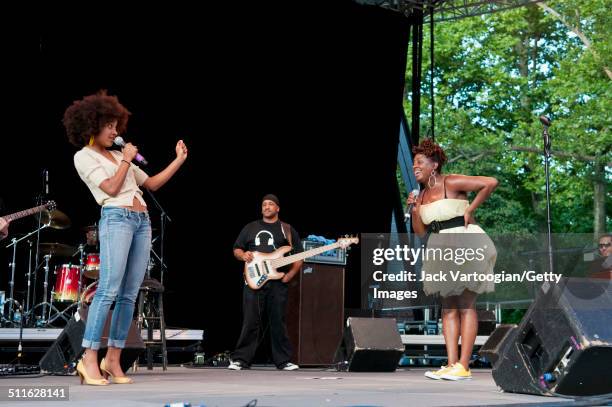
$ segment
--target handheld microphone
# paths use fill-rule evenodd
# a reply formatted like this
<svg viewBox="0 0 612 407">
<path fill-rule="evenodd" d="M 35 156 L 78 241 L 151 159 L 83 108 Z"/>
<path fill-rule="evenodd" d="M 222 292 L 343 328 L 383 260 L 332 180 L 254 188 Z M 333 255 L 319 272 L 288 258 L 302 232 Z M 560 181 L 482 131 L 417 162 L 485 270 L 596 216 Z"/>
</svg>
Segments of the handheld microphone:
<svg viewBox="0 0 612 407">
<path fill-rule="evenodd" d="M 136 161 L 137 161 L 143 165 L 148 165 L 148 161 L 139 153 L 137 153 L 135 157 Z M 116 145 L 122 147 L 124 147 L 126 144 L 122 137 L 119 136 L 115 138 L 114 143 Z"/>
<path fill-rule="evenodd" d="M 414 203 L 413 203 L 409 205 L 405 213 L 405 220 L 406 220 L 410 219 L 411 215 L 411 212 L 414 206 Z M 412 193 L 415 199 L 417 199 L 420 193 L 420 191 L 419 189 L 415 189 L 410 193 Z"/>
</svg>

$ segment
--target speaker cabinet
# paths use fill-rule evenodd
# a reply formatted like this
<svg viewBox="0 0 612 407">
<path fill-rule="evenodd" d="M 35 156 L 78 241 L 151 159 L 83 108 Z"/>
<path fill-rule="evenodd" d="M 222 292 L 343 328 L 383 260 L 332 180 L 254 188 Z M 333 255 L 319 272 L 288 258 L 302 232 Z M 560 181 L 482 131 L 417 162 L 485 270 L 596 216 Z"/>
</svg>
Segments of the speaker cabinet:
<svg viewBox="0 0 612 407">
<path fill-rule="evenodd" d="M 493 379 L 504 391 L 535 394 L 546 394 L 555 393 L 574 396 L 584 396 L 604 394 L 612 392 L 612 380 L 609 372 L 612 365 L 612 288 L 611 281 L 580 278 L 563 279 L 557 284 L 544 283 L 536 299 L 529 309 L 518 327 L 510 331 L 503 341 L 499 358 L 493 368 Z"/>
<path fill-rule="evenodd" d="M 404 352 L 404 347 L 397 326 L 396 320 L 389 318 L 352 318 L 347 318 L 347 324 L 344 334 L 343 341 L 336 354 L 336 360 L 343 365 L 342 369 L 358 372 L 391 372 L 395 371 Z"/>
<path fill-rule="evenodd" d="M 344 268 L 336 265 L 305 263 L 301 270 L 289 284 L 289 295 L 287 309 L 287 327 L 289 336 L 293 349 L 293 362 L 302 366 L 317 366 L 333 364 L 335 352 L 342 338 L 343 329 L 344 291 Z"/>
</svg>

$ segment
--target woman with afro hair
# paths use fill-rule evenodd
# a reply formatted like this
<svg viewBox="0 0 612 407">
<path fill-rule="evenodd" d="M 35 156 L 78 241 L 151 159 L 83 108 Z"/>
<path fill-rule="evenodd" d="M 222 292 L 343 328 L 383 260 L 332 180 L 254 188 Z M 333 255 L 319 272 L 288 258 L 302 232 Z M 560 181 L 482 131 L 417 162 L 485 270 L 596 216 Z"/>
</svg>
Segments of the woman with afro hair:
<svg viewBox="0 0 612 407">
<path fill-rule="evenodd" d="M 134 313 L 134 304 L 148 264 L 151 245 L 151 224 L 141 187 L 154 191 L 166 184 L 184 163 L 189 152 L 181 139 L 176 145 L 176 158 L 161 172 L 151 177 L 133 163 L 138 151 L 137 147 L 128 142 L 121 151 L 109 150 L 117 136 L 125 131 L 130 113 L 115 97 L 101 91 L 73 102 L 65 111 L 63 122 L 70 142 L 81 149 L 74 156 L 74 164 L 79 175 L 101 207 L 101 217 L 99 223 L 100 257 L 100 275 L 97 290 L 89 310 L 82 346 L 86 351 L 76 367 L 82 383 L 93 385 L 109 385 L 108 376 L 114 383 L 125 384 L 133 383 L 131 379 L 126 377 L 120 366 L 120 357 Z M 101 336 L 110 307 L 115 302 L 111 322 L 106 355 L 98 367 L 98 352 Z"/>
<path fill-rule="evenodd" d="M 439 370 L 426 372 L 424 376 L 436 380 L 462 380 L 471 378 L 469 366 L 478 327 L 478 321 L 475 306 L 477 294 L 493 291 L 493 283 L 487 280 L 473 277 L 483 274 L 492 274 L 497 254 L 494 244 L 480 227 L 476 225 L 473 214 L 495 189 L 498 183 L 495 178 L 480 176 L 469 176 L 457 174 L 442 174 L 442 169 L 447 159 L 445 153 L 441 147 L 430 139 L 426 139 L 413 149 L 414 157 L 413 171 L 416 179 L 422 187 L 422 191 L 417 198 L 411 192 L 406 203 L 413 206 L 411 214 L 412 224 L 415 233 L 424 238 L 427 250 L 422 263 L 423 289 L 426 295 L 439 295 L 442 299 L 442 323 L 448 359 L 448 363 Z M 461 253 L 467 253 L 470 249 L 476 252 L 469 262 L 457 257 L 452 261 L 435 256 L 450 249 L 457 256 Z M 473 278 L 468 279 L 460 278 L 453 279 L 450 271 L 458 271 Z M 438 281 L 431 275 L 445 273 L 446 280 Z M 468 200 L 468 191 L 477 193 L 471 203 Z M 459 336 L 461 339 L 461 354 L 458 353 Z"/>
</svg>

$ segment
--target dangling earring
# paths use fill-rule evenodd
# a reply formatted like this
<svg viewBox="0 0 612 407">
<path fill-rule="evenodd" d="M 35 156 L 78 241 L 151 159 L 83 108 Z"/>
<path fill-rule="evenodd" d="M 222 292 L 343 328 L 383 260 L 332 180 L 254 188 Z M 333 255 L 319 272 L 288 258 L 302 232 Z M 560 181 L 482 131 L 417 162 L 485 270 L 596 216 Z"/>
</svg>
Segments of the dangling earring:
<svg viewBox="0 0 612 407">
<path fill-rule="evenodd" d="M 435 170 L 432 170 L 432 171 L 430 175 L 427 183 L 430 189 L 434 187 L 437 183 L 437 181 L 435 177 Z M 431 185 L 431 182 L 432 176 L 434 180 L 433 185 Z"/>
<path fill-rule="evenodd" d="M 91 135 L 89 141 L 89 146 L 93 146 L 94 142 L 94 137 L 95 136 Z"/>
</svg>

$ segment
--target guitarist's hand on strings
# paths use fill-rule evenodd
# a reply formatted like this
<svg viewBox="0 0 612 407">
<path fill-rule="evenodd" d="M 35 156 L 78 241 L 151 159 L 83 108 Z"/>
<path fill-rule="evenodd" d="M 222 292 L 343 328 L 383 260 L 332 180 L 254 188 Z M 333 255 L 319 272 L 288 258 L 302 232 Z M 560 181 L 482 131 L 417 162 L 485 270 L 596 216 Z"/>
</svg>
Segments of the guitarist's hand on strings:
<svg viewBox="0 0 612 407">
<path fill-rule="evenodd" d="M 9 222 L 5 219 L 1 217 L 0 218 L 0 241 L 8 236 L 8 230 Z"/>
<path fill-rule="evenodd" d="M 246 252 L 244 252 L 242 258 L 243 261 L 249 263 L 247 262 L 251 262 L 254 258 L 252 252 L 248 251 Z"/>
</svg>

